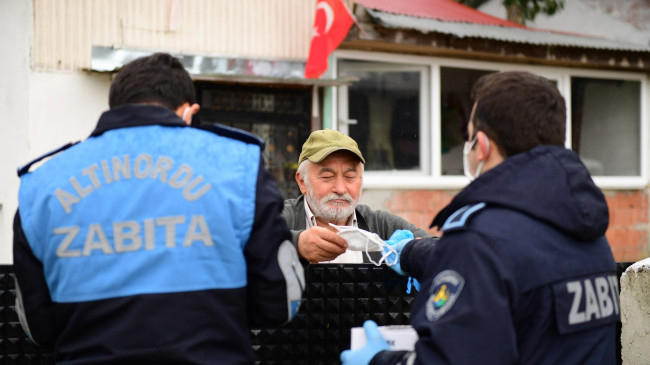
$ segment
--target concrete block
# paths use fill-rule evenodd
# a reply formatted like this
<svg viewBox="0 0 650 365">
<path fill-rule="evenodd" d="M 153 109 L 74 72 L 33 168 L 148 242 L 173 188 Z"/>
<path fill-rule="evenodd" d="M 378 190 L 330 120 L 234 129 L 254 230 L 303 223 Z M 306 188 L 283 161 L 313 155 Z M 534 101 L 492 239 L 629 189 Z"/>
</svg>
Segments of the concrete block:
<svg viewBox="0 0 650 365">
<path fill-rule="evenodd" d="M 650 258 L 647 258 L 628 267 L 626 271 L 622 274 L 620 281 L 621 289 L 620 299 L 622 328 L 621 331 L 621 356 L 623 365 L 633 365 L 650 364 Z"/>
</svg>

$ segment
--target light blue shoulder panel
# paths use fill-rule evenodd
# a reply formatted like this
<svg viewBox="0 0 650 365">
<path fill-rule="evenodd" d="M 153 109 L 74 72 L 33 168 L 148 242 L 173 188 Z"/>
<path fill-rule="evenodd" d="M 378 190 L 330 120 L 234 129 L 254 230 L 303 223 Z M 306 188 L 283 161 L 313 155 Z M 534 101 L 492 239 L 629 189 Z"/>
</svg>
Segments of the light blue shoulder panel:
<svg viewBox="0 0 650 365">
<path fill-rule="evenodd" d="M 484 202 L 480 203 L 469 205 L 464 206 L 449 216 L 443 225 L 442 229 L 444 233 L 445 232 L 464 227 L 469 218 L 474 214 L 486 206 Z"/>
</svg>

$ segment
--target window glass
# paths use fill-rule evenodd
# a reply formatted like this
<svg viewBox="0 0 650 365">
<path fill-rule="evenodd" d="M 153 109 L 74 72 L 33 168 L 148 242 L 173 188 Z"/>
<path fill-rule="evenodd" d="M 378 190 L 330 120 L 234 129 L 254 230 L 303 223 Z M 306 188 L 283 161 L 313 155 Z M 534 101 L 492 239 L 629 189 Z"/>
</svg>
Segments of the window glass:
<svg viewBox="0 0 650 365">
<path fill-rule="evenodd" d="M 478 78 L 493 71 L 478 70 L 446 67 L 440 67 L 441 103 L 440 115 L 441 119 L 441 175 L 463 175 L 462 152 L 464 141 L 468 138 L 466 130 L 473 104 L 470 96 L 472 87 Z"/>
<path fill-rule="evenodd" d="M 357 77 L 359 81 L 352 83 L 347 90 L 347 100 L 342 100 L 347 106 L 347 116 L 352 122 L 348 124 L 348 134 L 357 141 L 360 149 L 366 160 L 365 170 L 418 170 L 421 166 L 421 113 L 422 71 L 405 66 L 382 63 L 346 61 L 339 63 L 339 75 Z"/>
<path fill-rule="evenodd" d="M 639 81 L 602 79 L 579 77 L 571 77 L 571 100 L 572 148 L 578 154 L 593 176 L 640 176 L 640 98 L 641 86 Z"/>
<path fill-rule="evenodd" d="M 266 142 L 262 153 L 265 167 L 274 178 L 279 189 L 285 199 L 299 196 L 300 192 L 294 176 L 298 166 L 298 159 L 302 145 L 310 133 L 312 92 L 310 88 L 298 88 L 240 85 L 197 81 L 195 84 L 201 109 L 191 122 L 195 125 L 220 124 L 241 129 L 256 134 Z"/>
<path fill-rule="evenodd" d="M 351 77 L 354 81 L 348 85 L 338 87 L 336 106 L 337 128 L 356 140 L 367 160 L 365 184 L 370 187 L 388 187 L 455 186 L 463 183 L 462 147 L 467 138 L 466 130 L 472 107 L 471 88 L 481 76 L 507 69 L 516 69 L 508 65 L 485 62 L 452 62 L 413 56 L 404 56 L 404 64 L 393 56 L 370 56 L 366 59 L 354 52 L 342 52 L 337 61 L 337 77 Z M 576 151 L 593 176 L 602 178 L 595 179 L 603 188 L 636 185 L 643 171 L 644 157 L 641 152 L 645 147 L 641 138 L 644 102 L 642 98 L 644 89 L 643 75 L 630 73 L 618 78 L 614 72 L 594 72 L 588 76 L 576 69 L 542 68 L 531 66 L 529 71 L 546 77 L 562 92 L 567 102 L 567 146 Z M 432 102 L 431 94 L 440 99 Z"/>
</svg>

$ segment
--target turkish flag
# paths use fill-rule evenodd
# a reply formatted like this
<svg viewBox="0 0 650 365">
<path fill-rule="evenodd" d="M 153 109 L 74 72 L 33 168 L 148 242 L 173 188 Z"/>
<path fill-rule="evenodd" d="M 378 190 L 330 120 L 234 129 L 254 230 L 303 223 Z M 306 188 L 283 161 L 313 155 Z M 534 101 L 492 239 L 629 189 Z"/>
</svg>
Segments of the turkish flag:
<svg viewBox="0 0 650 365">
<path fill-rule="evenodd" d="M 304 78 L 318 78 L 328 69 L 328 58 L 332 51 L 334 51 L 346 36 L 354 20 L 348 9 L 342 0 L 318 0 L 317 2 L 312 39 L 304 73 Z"/>
</svg>

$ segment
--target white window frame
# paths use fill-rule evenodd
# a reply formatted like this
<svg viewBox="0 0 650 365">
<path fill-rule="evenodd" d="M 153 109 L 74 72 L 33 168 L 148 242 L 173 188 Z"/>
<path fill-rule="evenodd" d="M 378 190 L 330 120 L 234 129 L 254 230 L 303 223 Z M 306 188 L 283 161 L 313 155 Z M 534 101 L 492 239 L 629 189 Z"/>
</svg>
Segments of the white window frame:
<svg viewBox="0 0 650 365">
<path fill-rule="evenodd" d="M 648 174 L 648 145 L 649 141 L 648 128 L 648 87 L 647 78 L 644 74 L 608 71 L 599 71 L 579 69 L 566 69 L 571 71 L 563 74 L 564 82 L 564 89 L 562 93 L 565 98 L 567 106 L 567 118 L 570 118 L 571 112 L 571 77 L 581 77 L 617 80 L 636 81 L 640 81 L 640 117 L 641 123 L 639 131 L 640 145 L 640 176 L 594 176 L 592 177 L 597 186 L 604 189 L 620 190 L 633 189 L 642 189 L 647 187 L 649 177 Z M 571 143 L 571 134 L 570 119 L 567 124 L 567 146 Z"/>
<path fill-rule="evenodd" d="M 356 69 L 368 71 L 381 72 L 419 72 L 420 78 L 421 92 L 419 98 L 420 112 L 419 110 L 420 129 L 419 151 L 420 157 L 420 162 L 418 170 L 389 170 L 377 171 L 365 170 L 364 175 L 364 180 L 372 180 L 376 178 L 383 179 L 394 176 L 397 177 L 410 176 L 428 176 L 432 174 L 431 155 L 429 148 L 430 144 L 429 138 L 430 134 L 431 124 L 426 122 L 429 120 L 430 110 L 428 100 L 428 94 L 430 90 L 429 83 L 429 70 L 427 66 L 416 65 L 412 65 L 401 63 L 386 65 L 387 64 L 369 65 L 364 63 L 351 67 L 352 70 Z M 349 134 L 349 125 L 357 123 L 346 118 L 348 114 L 347 96 L 348 90 L 348 85 L 342 85 L 337 88 L 340 96 L 339 101 L 337 122 L 339 131 L 344 134 Z"/>
<path fill-rule="evenodd" d="M 412 171 L 366 171 L 364 175 L 364 189 L 462 189 L 469 181 L 465 176 L 441 176 L 440 134 L 441 130 L 440 109 L 440 67 L 465 68 L 474 70 L 511 71 L 517 70 L 533 72 L 556 82 L 560 92 L 565 98 L 567 110 L 566 147 L 571 148 L 571 77 L 589 77 L 593 78 L 636 81 L 640 82 L 640 176 L 594 176 L 593 181 L 602 189 L 622 190 L 629 189 L 644 189 L 648 184 L 648 146 L 650 139 L 648 124 L 648 77 L 642 73 L 527 65 L 408 55 L 390 53 L 338 50 L 333 53 L 332 71 L 334 75 L 338 75 L 337 65 L 339 60 L 346 59 L 361 61 L 378 62 L 424 67 L 428 69 L 428 82 L 429 90 L 425 90 L 421 96 L 421 116 L 422 130 L 427 131 L 427 135 L 421 135 L 420 152 L 428 156 L 421 156 L 421 164 L 426 160 L 427 168 L 416 173 Z M 346 91 L 340 87 L 334 89 L 332 95 L 331 111 L 333 118 L 331 127 L 347 134 L 347 127 L 340 123 L 340 116 L 339 94 Z"/>
</svg>

